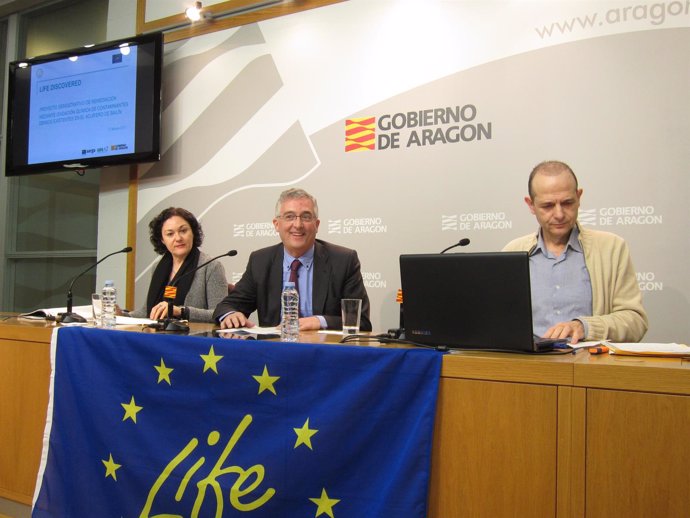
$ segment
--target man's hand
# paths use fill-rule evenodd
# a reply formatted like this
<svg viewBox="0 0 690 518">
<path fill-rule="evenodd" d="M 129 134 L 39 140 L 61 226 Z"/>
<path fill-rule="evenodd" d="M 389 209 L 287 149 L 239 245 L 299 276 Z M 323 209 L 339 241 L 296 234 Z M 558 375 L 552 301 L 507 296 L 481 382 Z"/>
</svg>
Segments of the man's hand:
<svg viewBox="0 0 690 518">
<path fill-rule="evenodd" d="M 318 330 L 322 327 L 319 319 L 314 316 L 309 317 L 304 317 L 299 319 L 299 331 Z"/>
<path fill-rule="evenodd" d="M 224 318 L 220 325 L 221 329 L 226 329 L 246 327 L 254 327 L 255 324 L 247 319 L 242 312 L 237 311 L 230 314 Z"/>
<path fill-rule="evenodd" d="M 580 340 L 584 339 L 584 327 L 581 321 L 577 320 L 572 320 L 565 322 L 557 323 L 546 331 L 542 338 L 561 339 L 568 338 L 570 343 L 575 344 Z"/>
</svg>

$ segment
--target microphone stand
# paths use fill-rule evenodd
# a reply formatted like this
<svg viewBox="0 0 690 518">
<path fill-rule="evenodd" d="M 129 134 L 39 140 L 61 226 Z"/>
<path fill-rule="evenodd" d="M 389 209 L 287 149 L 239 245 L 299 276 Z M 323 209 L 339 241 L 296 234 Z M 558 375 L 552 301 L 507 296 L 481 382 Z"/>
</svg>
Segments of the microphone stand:
<svg viewBox="0 0 690 518">
<path fill-rule="evenodd" d="M 167 303 L 167 316 L 160 325 L 160 330 L 171 332 L 179 332 L 188 333 L 190 328 L 185 322 L 175 317 L 174 316 L 174 300 L 176 295 L 177 287 L 176 288 L 177 281 L 186 275 L 186 273 L 170 285 L 165 287 L 165 295 L 164 299 Z M 215 259 L 215 258 L 200 266 L 202 267 Z M 198 268 L 197 268 L 192 271 L 196 272 Z"/>
<path fill-rule="evenodd" d="M 237 250 L 232 250 L 215 257 L 198 266 L 192 270 L 185 273 L 181 276 L 171 282 L 166 288 L 164 294 L 164 299 L 167 303 L 168 310 L 166 318 L 159 322 L 156 328 L 162 331 L 188 333 L 190 328 L 188 324 L 174 316 L 174 301 L 177 289 L 177 283 L 186 276 L 192 274 L 214 261 L 222 257 L 229 256 L 231 257 L 237 254 Z"/>
<path fill-rule="evenodd" d="M 77 279 L 111 256 L 121 253 L 128 253 L 132 251 L 132 247 L 126 247 L 121 250 L 111 253 L 107 255 L 73 278 L 70 284 L 67 295 L 67 301 L 66 312 L 58 314 L 57 322 L 62 323 L 85 323 L 86 319 L 80 315 L 73 312 L 73 293 L 72 289 Z"/>
<path fill-rule="evenodd" d="M 168 317 L 163 320 L 161 326 L 161 330 L 169 332 L 179 332 L 188 333 L 190 329 L 188 324 L 181 320 L 174 317 Z M 173 311 L 173 300 L 167 299 L 168 309 L 168 314 L 171 315 Z"/>
</svg>

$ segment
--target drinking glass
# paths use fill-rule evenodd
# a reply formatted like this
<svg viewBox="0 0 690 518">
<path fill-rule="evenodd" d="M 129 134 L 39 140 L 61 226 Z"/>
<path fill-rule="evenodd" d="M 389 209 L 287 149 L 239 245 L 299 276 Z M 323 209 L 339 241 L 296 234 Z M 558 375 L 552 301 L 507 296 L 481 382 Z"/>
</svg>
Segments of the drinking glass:
<svg viewBox="0 0 690 518">
<path fill-rule="evenodd" d="M 92 308 L 94 324 L 95 327 L 102 327 L 102 304 L 101 295 L 98 293 L 93 293 L 91 296 L 92 304 Z"/>
<path fill-rule="evenodd" d="M 361 314 L 362 299 L 341 299 L 342 324 L 343 328 L 343 335 L 350 335 L 359 333 Z"/>
</svg>

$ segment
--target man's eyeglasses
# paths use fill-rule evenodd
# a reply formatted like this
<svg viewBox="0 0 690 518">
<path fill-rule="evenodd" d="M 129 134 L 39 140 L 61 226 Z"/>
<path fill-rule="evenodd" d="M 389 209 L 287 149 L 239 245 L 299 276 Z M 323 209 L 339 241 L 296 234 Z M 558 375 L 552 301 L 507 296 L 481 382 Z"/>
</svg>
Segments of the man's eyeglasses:
<svg viewBox="0 0 690 518">
<path fill-rule="evenodd" d="M 294 213 L 286 213 L 280 216 L 280 218 L 289 223 L 293 222 L 299 218 L 303 223 L 307 223 L 314 222 L 315 218 L 314 214 L 308 212 L 298 215 Z"/>
</svg>

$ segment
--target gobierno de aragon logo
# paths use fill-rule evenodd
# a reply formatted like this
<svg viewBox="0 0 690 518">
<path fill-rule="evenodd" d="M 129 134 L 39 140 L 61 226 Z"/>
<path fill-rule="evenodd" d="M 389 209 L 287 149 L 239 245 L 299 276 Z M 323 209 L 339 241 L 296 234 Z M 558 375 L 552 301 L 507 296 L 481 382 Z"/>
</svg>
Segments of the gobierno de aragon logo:
<svg viewBox="0 0 690 518">
<path fill-rule="evenodd" d="M 444 107 L 349 119 L 345 119 L 345 152 L 372 150 L 392 150 L 396 149 L 472 142 L 492 139 L 493 124 L 489 121 L 477 121 L 478 109 L 473 103 L 448 107 Z"/>
<path fill-rule="evenodd" d="M 375 150 L 375 117 L 365 117 L 365 118 L 346 119 L 345 138 L 345 152 L 371 150 Z"/>
</svg>

